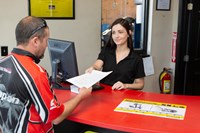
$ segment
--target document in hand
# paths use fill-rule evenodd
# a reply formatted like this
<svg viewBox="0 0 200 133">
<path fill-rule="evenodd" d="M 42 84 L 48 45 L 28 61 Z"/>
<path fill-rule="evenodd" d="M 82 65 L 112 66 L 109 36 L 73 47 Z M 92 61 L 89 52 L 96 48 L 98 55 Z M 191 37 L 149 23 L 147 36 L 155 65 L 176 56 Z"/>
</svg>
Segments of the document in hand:
<svg viewBox="0 0 200 133">
<path fill-rule="evenodd" d="M 67 80 L 67 81 L 80 88 L 83 87 L 89 88 L 90 87 L 101 80 L 102 79 L 111 73 L 112 73 L 112 71 L 106 72 L 99 71 L 95 70 L 94 70 L 90 73 L 86 73 L 82 75 L 71 78 Z"/>
</svg>

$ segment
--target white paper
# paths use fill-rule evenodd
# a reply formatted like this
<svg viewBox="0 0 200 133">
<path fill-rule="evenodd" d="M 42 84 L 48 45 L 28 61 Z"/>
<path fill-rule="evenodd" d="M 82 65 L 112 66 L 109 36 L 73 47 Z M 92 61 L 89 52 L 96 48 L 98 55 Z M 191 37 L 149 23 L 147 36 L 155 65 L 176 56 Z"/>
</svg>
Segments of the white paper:
<svg viewBox="0 0 200 133">
<path fill-rule="evenodd" d="M 152 56 L 148 57 L 143 58 L 143 62 L 144 66 L 145 74 L 147 76 L 154 74 L 154 69 Z"/>
<path fill-rule="evenodd" d="M 67 81 L 80 88 L 84 87 L 88 88 L 90 87 L 101 80 L 102 79 L 111 73 L 113 71 L 105 72 L 94 70 L 90 73 L 86 73 L 82 75 L 71 78 L 67 80 Z"/>
<path fill-rule="evenodd" d="M 75 93 L 79 93 L 79 88 L 78 87 L 74 85 L 70 85 L 70 88 L 71 92 Z"/>
</svg>

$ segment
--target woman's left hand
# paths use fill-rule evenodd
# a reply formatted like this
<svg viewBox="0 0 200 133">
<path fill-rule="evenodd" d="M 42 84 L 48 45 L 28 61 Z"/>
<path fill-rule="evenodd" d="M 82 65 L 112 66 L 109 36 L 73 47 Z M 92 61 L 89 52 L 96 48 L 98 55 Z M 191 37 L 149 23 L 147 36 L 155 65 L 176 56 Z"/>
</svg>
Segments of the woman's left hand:
<svg viewBox="0 0 200 133">
<path fill-rule="evenodd" d="M 125 85 L 121 82 L 120 81 L 116 82 L 112 87 L 112 90 L 120 90 L 125 88 Z"/>
</svg>

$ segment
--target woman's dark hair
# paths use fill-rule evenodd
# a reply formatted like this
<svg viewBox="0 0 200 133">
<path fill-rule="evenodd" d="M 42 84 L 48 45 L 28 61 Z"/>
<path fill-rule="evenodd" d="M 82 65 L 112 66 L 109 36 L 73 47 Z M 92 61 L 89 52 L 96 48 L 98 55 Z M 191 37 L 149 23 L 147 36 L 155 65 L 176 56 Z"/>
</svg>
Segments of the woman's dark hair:
<svg viewBox="0 0 200 133">
<path fill-rule="evenodd" d="M 119 24 L 125 28 L 127 33 L 129 34 L 128 41 L 127 39 L 128 48 L 130 48 L 130 50 L 133 50 L 133 43 L 132 36 L 130 32 L 131 31 L 133 31 L 132 26 L 132 24 L 127 21 L 127 20 L 123 18 L 119 18 L 115 20 L 112 24 L 110 28 L 111 30 L 109 37 L 109 39 L 106 45 L 108 47 L 116 48 L 116 45 L 112 38 L 112 30 L 113 26 L 117 25 L 118 24 Z"/>
</svg>

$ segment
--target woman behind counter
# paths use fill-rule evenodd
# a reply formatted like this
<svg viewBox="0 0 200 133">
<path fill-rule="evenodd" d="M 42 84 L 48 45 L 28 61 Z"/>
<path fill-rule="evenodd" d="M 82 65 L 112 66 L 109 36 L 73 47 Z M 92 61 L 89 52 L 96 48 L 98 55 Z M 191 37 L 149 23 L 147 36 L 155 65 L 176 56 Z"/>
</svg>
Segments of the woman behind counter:
<svg viewBox="0 0 200 133">
<path fill-rule="evenodd" d="M 113 72 L 99 82 L 101 83 L 111 85 L 113 90 L 130 89 L 140 90 L 143 89 L 144 85 L 144 78 L 145 76 L 143 62 L 142 58 L 135 52 L 133 48 L 132 31 L 132 24 L 130 24 L 127 20 L 122 18 L 118 18 L 112 23 L 110 36 L 108 42 L 99 54 L 97 59 L 93 65 L 86 70 L 86 72 L 90 72 L 93 70 L 101 70 L 104 72 L 111 71 Z"/>
</svg>

